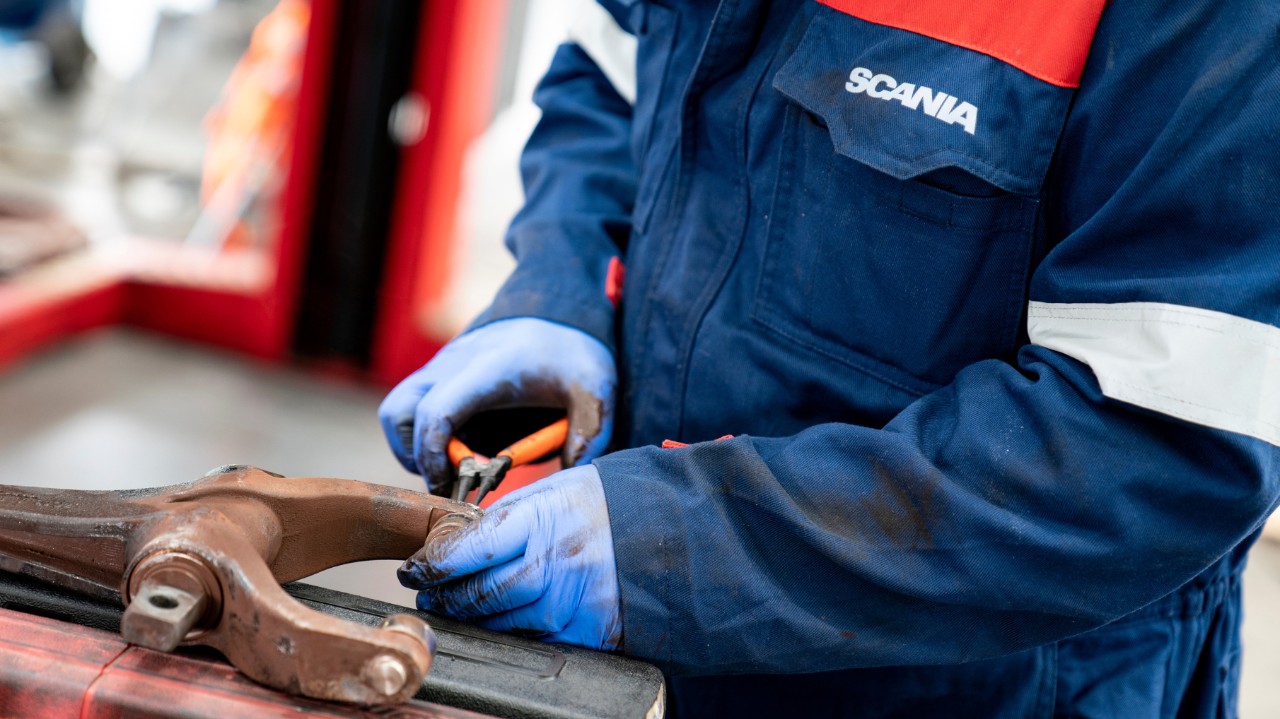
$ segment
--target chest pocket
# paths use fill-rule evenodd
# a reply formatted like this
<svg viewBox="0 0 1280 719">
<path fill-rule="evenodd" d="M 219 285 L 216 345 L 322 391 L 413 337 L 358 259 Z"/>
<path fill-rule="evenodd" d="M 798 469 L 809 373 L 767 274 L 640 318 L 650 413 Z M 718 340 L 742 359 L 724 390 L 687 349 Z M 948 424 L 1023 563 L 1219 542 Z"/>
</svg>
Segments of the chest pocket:
<svg viewBox="0 0 1280 719">
<path fill-rule="evenodd" d="M 949 381 L 959 369 L 981 359 L 1004 356 L 1015 350 L 1041 190 L 1074 90 L 1041 80 L 992 56 L 920 34 L 872 22 L 814 3 L 805 9 L 812 15 L 799 43 L 773 79 L 773 88 L 787 101 L 778 181 L 770 214 L 767 247 L 753 308 L 753 319 L 787 339 L 909 391 L 925 392 Z"/>
</svg>

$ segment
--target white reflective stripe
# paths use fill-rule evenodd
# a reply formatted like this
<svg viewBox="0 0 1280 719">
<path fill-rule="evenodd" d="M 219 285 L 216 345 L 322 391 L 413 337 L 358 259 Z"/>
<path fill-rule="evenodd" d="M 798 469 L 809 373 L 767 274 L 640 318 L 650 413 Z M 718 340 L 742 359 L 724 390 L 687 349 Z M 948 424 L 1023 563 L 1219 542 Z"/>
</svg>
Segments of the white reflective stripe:
<svg viewBox="0 0 1280 719">
<path fill-rule="evenodd" d="M 1090 366 L 1105 396 L 1204 426 L 1239 433 L 1280 446 L 1280 328 L 1220 312 L 1170 304 L 1142 302 L 1110 304 L 1057 304 L 1030 302 L 1028 316 L 1030 342 L 1065 354 Z"/>
<path fill-rule="evenodd" d="M 619 95 L 634 106 L 636 94 L 636 59 L 638 43 L 636 38 L 621 28 L 610 13 L 593 0 L 585 0 L 580 3 L 579 11 L 569 30 L 569 40 L 579 46 L 597 65 Z"/>
</svg>

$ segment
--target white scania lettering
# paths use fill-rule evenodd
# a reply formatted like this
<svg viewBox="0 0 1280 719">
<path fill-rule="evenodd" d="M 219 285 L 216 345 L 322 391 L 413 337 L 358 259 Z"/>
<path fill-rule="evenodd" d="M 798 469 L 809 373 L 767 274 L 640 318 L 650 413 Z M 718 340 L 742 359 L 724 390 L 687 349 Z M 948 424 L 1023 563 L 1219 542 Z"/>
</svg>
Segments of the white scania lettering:
<svg viewBox="0 0 1280 719">
<path fill-rule="evenodd" d="M 961 124 L 968 133 L 972 135 L 975 134 L 977 118 L 977 108 L 973 105 L 967 102 L 963 102 L 953 109 L 945 119 L 948 124 Z"/>
<path fill-rule="evenodd" d="M 923 112 L 932 117 L 936 117 L 939 110 L 949 95 L 940 92 L 935 94 L 931 88 L 927 87 L 920 87 L 911 99 L 910 104 L 903 104 L 911 109 L 916 109 L 923 102 Z"/>
<path fill-rule="evenodd" d="M 892 90 L 896 85 L 896 81 L 892 77 L 882 74 L 877 74 L 871 79 L 870 86 L 866 89 L 866 94 L 871 97 L 882 99 L 887 99 L 890 93 L 876 89 L 881 85 L 885 85 Z"/>
<path fill-rule="evenodd" d="M 958 99 L 953 96 L 947 96 L 946 100 L 941 108 L 935 117 L 940 120 L 946 121 L 956 105 Z"/>
<path fill-rule="evenodd" d="M 972 104 L 942 92 L 938 92 L 926 86 L 917 86 L 912 83 L 900 83 L 892 76 L 875 73 L 868 68 L 858 67 L 851 71 L 844 89 L 853 94 L 864 93 L 870 97 L 887 101 L 896 101 L 907 109 L 917 110 L 948 124 L 959 125 L 970 135 L 976 135 L 978 108 Z"/>
<path fill-rule="evenodd" d="M 900 83 L 889 95 L 886 99 L 891 100 L 896 100 L 905 106 L 910 99 L 916 88 L 912 83 Z"/>
<path fill-rule="evenodd" d="M 854 69 L 850 74 L 849 81 L 844 85 L 847 91 L 855 94 L 863 92 L 866 88 L 873 73 L 868 69 L 859 67 Z"/>
</svg>

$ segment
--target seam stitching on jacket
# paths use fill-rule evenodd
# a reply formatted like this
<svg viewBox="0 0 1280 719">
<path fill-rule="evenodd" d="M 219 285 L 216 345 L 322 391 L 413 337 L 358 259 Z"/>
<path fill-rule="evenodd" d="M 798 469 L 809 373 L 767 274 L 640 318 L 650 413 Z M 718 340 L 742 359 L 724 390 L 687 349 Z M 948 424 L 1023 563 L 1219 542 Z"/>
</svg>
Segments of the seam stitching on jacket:
<svg viewBox="0 0 1280 719">
<path fill-rule="evenodd" d="M 1166 400 L 1191 407 L 1249 423 L 1256 423 L 1273 429 L 1280 430 L 1280 425 L 1255 416 L 1220 409 L 1183 399 L 1145 388 L 1123 380 L 1117 379 L 1113 376 L 1106 376 L 1109 383 L 1131 390 L 1137 395 L 1145 395 Z M 1124 399 L 1123 397 L 1114 396 L 1118 399 Z"/>
<path fill-rule="evenodd" d="M 1269 340 L 1248 336 L 1250 334 L 1257 334 L 1257 330 L 1247 325 L 1243 326 L 1245 333 L 1241 334 L 1232 333 L 1223 328 L 1180 322 L 1147 318 L 1132 318 L 1077 316 L 1066 314 L 1057 314 L 1050 317 L 1054 319 L 1075 319 L 1096 322 L 1108 322 L 1138 324 L 1149 324 L 1187 327 L 1232 337 L 1239 340 L 1269 348 L 1280 350 L 1280 342 L 1273 343 Z M 1036 319 L 1047 317 L 1032 313 L 1029 318 Z M 1203 317 L 1192 313 L 1182 313 L 1194 317 Z M 1233 318 L 1244 322 L 1248 321 L 1238 318 Z"/>
</svg>

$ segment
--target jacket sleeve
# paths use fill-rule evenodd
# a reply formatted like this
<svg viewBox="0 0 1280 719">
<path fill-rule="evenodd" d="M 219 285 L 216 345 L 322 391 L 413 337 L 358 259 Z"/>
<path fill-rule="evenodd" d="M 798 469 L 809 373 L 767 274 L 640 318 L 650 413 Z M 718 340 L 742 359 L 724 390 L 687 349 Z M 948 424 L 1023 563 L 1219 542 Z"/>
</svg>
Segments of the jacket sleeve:
<svg viewBox="0 0 1280 719">
<path fill-rule="evenodd" d="M 535 316 L 575 327 L 614 347 L 613 306 L 606 294 L 606 278 L 611 260 L 619 255 L 629 234 L 636 182 L 631 143 L 631 124 L 634 87 L 636 40 L 618 21 L 623 13 L 605 3 L 585 2 L 568 41 L 561 45 L 533 97 L 543 113 L 522 154 L 521 169 L 526 197 L 524 206 L 510 226 L 505 243 L 518 261 L 516 270 L 501 288 L 491 306 L 472 323 L 472 327 L 510 317 Z"/>
<path fill-rule="evenodd" d="M 1280 429 L 1280 161 L 1275 152 L 1274 98 L 1280 97 L 1276 11 L 1267 19 L 1245 20 L 1257 33 L 1222 27 L 1231 16 L 1171 18 L 1157 36 L 1179 49 L 1167 57 L 1127 33 L 1157 34 L 1145 25 L 1114 22 L 1100 29 L 1093 52 L 1107 54 L 1088 66 L 1046 187 L 1047 252 L 1031 277 L 1027 343 L 1013 362 L 986 360 L 963 369 L 950 384 L 915 401 L 881 429 L 828 423 L 785 438 L 740 437 L 674 449 L 637 448 L 595 460 L 606 490 L 620 578 L 625 650 L 676 673 L 807 672 L 869 666 L 957 663 L 1007 654 L 1097 628 L 1178 589 L 1250 535 L 1276 505 Z"/>
</svg>

